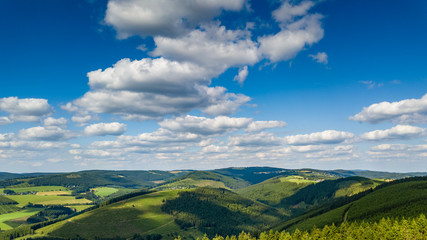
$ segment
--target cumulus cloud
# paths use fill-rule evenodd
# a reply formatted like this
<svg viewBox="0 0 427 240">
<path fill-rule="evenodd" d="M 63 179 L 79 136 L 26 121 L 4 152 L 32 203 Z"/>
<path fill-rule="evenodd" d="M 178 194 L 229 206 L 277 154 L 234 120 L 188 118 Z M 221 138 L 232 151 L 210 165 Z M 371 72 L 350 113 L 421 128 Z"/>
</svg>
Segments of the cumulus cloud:
<svg viewBox="0 0 427 240">
<path fill-rule="evenodd" d="M 85 128 L 84 131 L 85 134 L 91 136 L 96 136 L 115 135 L 119 135 L 123 134 L 126 130 L 126 125 L 122 123 L 116 122 L 112 122 L 110 123 L 99 123 L 90 125 Z"/>
<path fill-rule="evenodd" d="M 401 139 L 407 139 L 419 137 L 423 136 L 425 132 L 425 129 L 418 127 L 407 125 L 398 125 L 396 126 L 386 130 L 377 130 L 365 133 L 359 136 L 363 139 L 376 141 L 377 140 Z"/>
<path fill-rule="evenodd" d="M 67 119 L 63 118 L 59 118 L 57 119 L 50 117 L 49 117 L 44 120 L 44 126 L 51 126 L 66 127 L 68 122 Z"/>
<path fill-rule="evenodd" d="M 418 157 L 425 157 L 427 153 L 427 145 L 418 145 L 398 144 L 382 144 L 370 148 L 368 155 L 375 158 L 379 158 L 383 159 L 386 158 L 391 159 L 396 158 L 403 159 L 401 158 L 409 159 L 413 160 Z"/>
<path fill-rule="evenodd" d="M 238 11 L 241 10 L 245 2 L 244 0 L 217 0 L 213 1 L 185 0 L 180 1 L 170 0 L 143 1 L 137 0 L 121 1 L 119 0 L 109 0 L 105 18 L 105 22 L 115 28 L 117 32 L 117 37 L 122 39 L 127 38 L 133 35 L 148 36 L 177 36 L 182 34 L 195 27 L 201 23 L 207 21 L 220 14 L 222 10 Z"/>
<path fill-rule="evenodd" d="M 37 127 L 30 128 L 26 129 L 23 129 L 19 131 L 19 138 L 23 139 L 32 140 L 51 141 L 55 141 L 66 140 L 75 137 L 74 133 L 68 130 L 65 130 L 59 127 L 55 126 L 47 126 L 43 127 L 39 126 Z"/>
<path fill-rule="evenodd" d="M 162 128 L 178 132 L 188 132 L 197 134 L 206 135 L 222 134 L 228 132 L 238 130 L 247 127 L 253 120 L 249 118 L 233 118 L 224 116 L 220 116 L 210 119 L 210 118 L 191 116 L 188 115 L 184 117 L 180 117 L 173 119 L 166 119 L 159 123 Z"/>
<path fill-rule="evenodd" d="M 5 98 L 0 98 L 0 110 L 6 112 L 10 114 L 8 119 L 12 121 L 35 122 L 48 115 L 52 113 L 52 109 L 51 107 L 46 99 L 28 98 L 20 99 L 17 97 L 9 97 Z M 7 121 L 7 118 L 2 120 Z"/>
<path fill-rule="evenodd" d="M 246 66 L 243 67 L 239 69 L 238 75 L 235 76 L 233 80 L 238 82 L 240 85 L 244 85 L 243 84 L 246 79 L 248 75 L 248 67 Z"/>
<path fill-rule="evenodd" d="M 245 130 L 248 132 L 257 132 L 262 131 L 266 129 L 276 128 L 280 128 L 285 126 L 288 124 L 282 121 L 253 121 L 255 122 L 251 122 Z"/>
<path fill-rule="evenodd" d="M 261 133 L 251 134 L 242 135 L 230 136 L 228 139 L 228 144 L 231 146 L 238 146 L 245 147 L 252 146 L 257 147 L 261 146 L 262 147 L 277 146 L 282 145 L 283 141 L 283 139 L 277 137 L 270 133 L 262 132 Z"/>
<path fill-rule="evenodd" d="M 71 144 L 63 142 L 43 141 L 29 141 L 15 140 L 11 140 L 9 141 L 0 141 L 0 148 L 5 149 L 10 149 L 19 150 L 17 151 L 25 150 L 39 152 L 42 150 L 61 149 L 71 146 L 69 145 Z"/>
<path fill-rule="evenodd" d="M 409 124 L 426 123 L 427 121 L 427 94 L 420 99 L 407 99 L 395 102 L 384 102 L 373 104 L 368 107 L 364 107 L 361 112 L 353 116 L 349 117 L 349 119 L 361 122 L 378 123 L 384 121 L 390 121 Z"/>
<path fill-rule="evenodd" d="M 127 59 L 121 60 L 112 67 L 104 70 L 93 71 L 88 74 L 91 91 L 87 92 L 83 97 L 76 100 L 70 105 L 65 106 L 69 110 L 98 113 L 108 113 L 121 115 L 124 119 L 133 119 L 142 120 L 160 118 L 167 115 L 174 115 L 186 113 L 197 108 L 211 115 L 227 115 L 233 113 L 242 105 L 248 102 L 250 98 L 241 94 L 227 93 L 224 87 L 208 87 L 211 78 L 218 75 L 211 70 L 191 63 L 172 61 L 164 58 L 152 59 L 146 59 L 131 61 Z"/>
<path fill-rule="evenodd" d="M 228 151 L 228 146 L 221 146 L 213 145 L 209 145 L 207 146 L 202 148 L 202 153 L 224 153 Z"/>
<path fill-rule="evenodd" d="M 326 130 L 326 131 L 307 134 L 289 136 L 285 137 L 285 140 L 287 144 L 294 145 L 305 145 L 326 144 L 334 144 L 341 143 L 354 137 L 354 134 L 349 132 L 340 131 L 332 130 Z"/>
<path fill-rule="evenodd" d="M 304 1 L 297 5 L 292 5 L 288 2 L 284 2 L 281 6 L 272 13 L 273 16 L 276 21 L 282 23 L 288 23 L 294 20 L 295 17 L 306 15 L 309 9 L 313 7 L 316 3 L 309 1 Z"/>
<path fill-rule="evenodd" d="M 324 52 L 319 52 L 315 55 L 309 55 L 310 57 L 318 63 L 327 64 L 328 62 L 328 55 Z"/>
<path fill-rule="evenodd" d="M 213 68 L 218 72 L 222 72 L 228 68 L 233 66 L 252 65 L 259 61 L 257 43 L 250 40 L 250 32 L 242 30 L 228 30 L 223 26 L 216 24 L 201 25 L 201 28 L 192 31 L 188 34 L 177 38 L 159 37 L 155 37 L 156 48 L 151 54 L 155 56 L 160 56 L 179 61 L 187 61 L 211 68 Z"/>
<path fill-rule="evenodd" d="M 284 2 L 281 7 L 273 12 L 273 16 L 277 22 L 279 22 L 281 30 L 278 34 L 263 36 L 258 39 L 260 46 L 259 48 L 260 54 L 267 58 L 272 62 L 285 61 L 295 57 L 306 45 L 311 45 L 318 42 L 323 38 L 324 32 L 320 20 L 324 17 L 320 14 L 308 14 L 307 12 L 315 3 L 308 1 L 304 1 L 297 5 L 292 5 L 288 2 Z"/>
<path fill-rule="evenodd" d="M 0 117 L 0 125 L 4 125 L 13 123 L 14 122 L 7 117 Z"/>
</svg>

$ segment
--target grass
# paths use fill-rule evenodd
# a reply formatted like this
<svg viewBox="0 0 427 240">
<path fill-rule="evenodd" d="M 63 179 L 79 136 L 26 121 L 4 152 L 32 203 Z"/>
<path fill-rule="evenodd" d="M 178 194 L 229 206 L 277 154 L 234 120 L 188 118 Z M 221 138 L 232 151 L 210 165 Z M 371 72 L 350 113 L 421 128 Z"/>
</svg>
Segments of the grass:
<svg viewBox="0 0 427 240">
<path fill-rule="evenodd" d="M 0 214 L 3 214 L 15 212 L 19 210 L 21 208 L 14 206 L 16 205 L 0 205 Z"/>
<path fill-rule="evenodd" d="M 47 191 L 45 192 L 37 192 L 36 195 L 43 196 L 50 196 L 71 195 L 71 191 Z"/>
<path fill-rule="evenodd" d="M 127 237 L 132 237 L 135 233 L 144 234 L 150 234 L 157 233 L 166 236 L 180 231 L 179 226 L 175 224 L 172 216 L 161 211 L 161 207 L 163 200 L 176 198 L 178 191 L 174 190 L 172 191 L 157 192 L 137 197 L 96 209 L 82 214 L 67 220 L 59 222 L 37 230 L 37 234 L 42 235 L 46 235 L 56 237 L 71 238 L 80 235 L 81 237 L 93 239 L 95 237 L 112 237 L 116 236 Z M 183 232 L 183 236 L 190 234 L 201 234 L 194 231 Z"/>
<path fill-rule="evenodd" d="M 190 178 L 186 178 L 176 182 L 174 182 L 167 184 L 158 187 L 159 190 L 174 189 L 187 189 L 201 187 L 223 188 L 229 189 L 223 182 L 211 180 L 195 180 Z"/>
<path fill-rule="evenodd" d="M 286 176 L 288 177 L 283 177 L 279 178 L 281 182 L 292 182 L 296 183 L 301 184 L 305 183 L 308 184 L 316 183 L 316 181 L 304 178 L 305 177 L 299 176 Z"/>
<path fill-rule="evenodd" d="M 73 196 L 67 196 L 47 195 L 49 196 L 37 195 L 30 194 L 26 195 L 10 195 L 7 197 L 18 202 L 18 207 L 22 207 L 28 204 L 29 203 L 37 204 L 50 205 L 61 205 L 78 204 L 82 204 L 91 203 L 91 201 L 86 199 L 77 199 Z"/>
<path fill-rule="evenodd" d="M 1 214 L 0 217 L 0 229 L 3 230 L 7 230 L 16 227 L 16 224 L 13 224 L 13 220 L 15 219 L 19 219 L 23 220 L 30 216 L 34 215 L 35 214 L 41 210 L 38 208 L 27 208 L 20 211 L 12 212 L 14 213 Z"/>
<path fill-rule="evenodd" d="M 38 192 L 57 191 L 67 191 L 67 188 L 62 186 L 35 186 L 31 187 L 12 187 L 1 189 L 0 190 L 0 194 L 2 194 L 4 189 L 7 189 L 15 191 L 16 193 L 31 192 Z"/>
<path fill-rule="evenodd" d="M 245 197 L 265 203 L 272 206 L 279 204 L 282 199 L 288 197 L 292 195 L 302 188 L 311 184 L 315 183 L 315 181 L 304 179 L 303 177 L 295 176 L 288 176 L 286 177 L 282 177 L 270 179 L 260 183 L 244 188 L 236 190 L 236 192 Z"/>
<path fill-rule="evenodd" d="M 98 187 L 93 189 L 94 190 L 96 195 L 103 197 L 106 197 L 118 191 L 118 189 L 117 188 L 105 187 Z"/>
</svg>

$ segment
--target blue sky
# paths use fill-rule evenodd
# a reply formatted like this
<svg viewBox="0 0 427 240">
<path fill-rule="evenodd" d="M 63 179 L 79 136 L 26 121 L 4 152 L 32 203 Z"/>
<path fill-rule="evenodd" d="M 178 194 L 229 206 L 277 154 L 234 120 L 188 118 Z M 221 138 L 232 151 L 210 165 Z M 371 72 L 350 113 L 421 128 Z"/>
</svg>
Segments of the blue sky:
<svg viewBox="0 0 427 240">
<path fill-rule="evenodd" d="M 234 166 L 271 166 L 287 168 L 360 169 L 395 171 L 427 171 L 427 49 L 424 45 L 427 41 L 427 3 L 423 1 L 372 0 L 350 1 L 327 0 L 323 1 L 235 0 L 198 1 L 98 0 L 36 1 L 21 0 L 17 1 L 0 1 L 0 16 L 2 37 L 0 41 L 0 155 L 1 171 L 19 172 L 64 171 L 92 169 L 208 169 Z"/>
</svg>

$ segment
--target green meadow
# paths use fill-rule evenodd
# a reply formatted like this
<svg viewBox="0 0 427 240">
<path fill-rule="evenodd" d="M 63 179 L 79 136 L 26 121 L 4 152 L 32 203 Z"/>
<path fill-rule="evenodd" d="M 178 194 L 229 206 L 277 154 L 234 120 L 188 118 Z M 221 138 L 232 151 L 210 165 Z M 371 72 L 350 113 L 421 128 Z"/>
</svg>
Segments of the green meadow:
<svg viewBox="0 0 427 240">
<path fill-rule="evenodd" d="M 20 225 L 20 223 L 16 224 L 13 223 L 13 220 L 19 220 L 19 222 L 25 221 L 26 218 L 39 212 L 41 210 L 38 208 L 26 208 L 12 213 L 2 214 L 0 216 L 0 229 L 2 230 L 6 230 L 11 229 L 17 225 Z"/>
<path fill-rule="evenodd" d="M 44 196 L 46 195 L 37 195 L 30 194 L 26 195 L 14 195 L 6 196 L 9 198 L 17 202 L 18 202 L 18 207 L 22 207 L 28 204 L 29 203 L 47 205 L 63 205 L 78 204 L 82 204 L 91 203 L 91 201 L 86 199 L 77 199 L 73 196 L 66 196 L 50 195 Z"/>
<path fill-rule="evenodd" d="M 2 194 L 5 189 L 13 190 L 13 191 L 17 193 L 30 192 L 37 192 L 56 191 L 67 191 L 67 188 L 62 186 L 32 186 L 30 187 L 12 187 L 0 189 L 0 194 Z"/>
<path fill-rule="evenodd" d="M 107 187 L 98 187 L 93 189 L 95 194 L 102 197 L 106 197 L 118 191 L 118 189 L 117 188 Z"/>
</svg>

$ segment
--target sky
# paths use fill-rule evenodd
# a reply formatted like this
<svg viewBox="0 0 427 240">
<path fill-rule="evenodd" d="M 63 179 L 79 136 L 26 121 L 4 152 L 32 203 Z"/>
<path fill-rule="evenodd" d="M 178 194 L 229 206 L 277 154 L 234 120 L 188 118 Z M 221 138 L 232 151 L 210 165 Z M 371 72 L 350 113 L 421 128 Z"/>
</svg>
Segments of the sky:
<svg viewBox="0 0 427 240">
<path fill-rule="evenodd" d="M 212 169 L 230 167 L 267 166 L 284 168 L 355 169 L 401 172 L 427 171 L 427 7 L 427 2 L 422 0 L 324 0 L 320 1 L 260 0 L 30 0 L 2 0 L 0 4 L 0 123 L 0 172 L 63 172 L 93 169 L 134 170 Z"/>
</svg>

